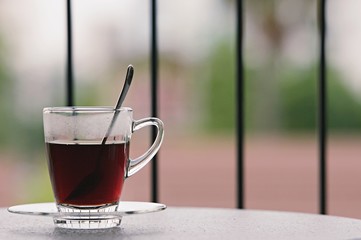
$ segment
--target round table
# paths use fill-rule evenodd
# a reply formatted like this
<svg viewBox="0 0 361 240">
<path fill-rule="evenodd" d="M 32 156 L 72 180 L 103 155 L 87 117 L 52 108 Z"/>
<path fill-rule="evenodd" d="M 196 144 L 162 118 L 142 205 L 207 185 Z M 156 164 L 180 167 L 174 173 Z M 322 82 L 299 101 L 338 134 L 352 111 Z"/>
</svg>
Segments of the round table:
<svg viewBox="0 0 361 240">
<path fill-rule="evenodd" d="M 89 240 L 96 239 L 211 239 L 333 239 L 361 239 L 361 220 L 339 217 L 310 214 L 272 211 L 244 210 L 208 208 L 180 208 L 170 207 L 162 212 L 124 216 L 120 227 L 106 230 L 70 230 L 55 228 L 50 217 L 20 215 L 8 213 L 6 209 L 0 209 L 0 239 L 10 240 L 17 239 L 39 240 L 46 239 L 61 239 L 70 240 L 85 239 Z"/>
</svg>

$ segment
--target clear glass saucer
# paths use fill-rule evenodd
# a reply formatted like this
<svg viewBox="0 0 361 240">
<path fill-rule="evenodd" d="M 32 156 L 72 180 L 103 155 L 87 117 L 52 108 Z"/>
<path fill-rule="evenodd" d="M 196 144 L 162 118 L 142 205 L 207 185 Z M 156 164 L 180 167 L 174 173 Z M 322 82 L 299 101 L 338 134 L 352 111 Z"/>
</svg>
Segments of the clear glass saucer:
<svg viewBox="0 0 361 240">
<path fill-rule="evenodd" d="M 59 212 L 55 203 L 40 203 L 19 205 L 13 206 L 8 208 L 8 211 L 12 213 L 30 215 L 53 217 L 55 225 L 60 228 L 81 229 L 100 229 L 116 227 L 120 225 L 122 217 L 128 215 L 150 213 L 160 211 L 166 209 L 166 205 L 158 203 L 122 201 L 118 205 L 117 210 L 104 212 L 100 209 L 97 211 L 77 210 L 66 212 Z"/>
</svg>

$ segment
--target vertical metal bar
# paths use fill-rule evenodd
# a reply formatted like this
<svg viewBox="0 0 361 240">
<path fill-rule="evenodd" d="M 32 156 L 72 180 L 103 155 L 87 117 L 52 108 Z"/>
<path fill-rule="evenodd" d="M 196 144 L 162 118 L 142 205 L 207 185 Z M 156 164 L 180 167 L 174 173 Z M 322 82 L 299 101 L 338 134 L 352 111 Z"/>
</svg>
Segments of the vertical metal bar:
<svg viewBox="0 0 361 240">
<path fill-rule="evenodd" d="M 237 197 L 238 201 L 237 204 L 238 208 L 244 208 L 244 82 L 243 49 L 243 0 L 237 0 L 237 27 L 236 31 L 237 33 L 236 37 L 237 59 L 236 63 L 237 69 L 236 95 L 237 99 L 236 108 L 237 106 L 237 115 L 236 113 L 237 121 L 236 119 L 237 125 L 237 170 Z"/>
<path fill-rule="evenodd" d="M 157 101 L 158 95 L 157 89 L 158 83 L 158 57 L 157 34 L 157 0 L 151 0 L 151 114 L 154 118 L 158 116 L 158 105 Z M 158 158 L 156 154 L 152 161 L 152 194 L 151 198 L 153 202 L 158 202 Z M 156 129 L 152 128 L 151 137 L 151 142 L 153 142 L 155 138 L 157 133 Z"/>
<path fill-rule="evenodd" d="M 319 179 L 320 183 L 319 190 L 319 210 L 320 214 L 327 214 L 327 166 L 326 161 L 327 133 L 327 96 L 326 73 L 326 0 L 320 0 L 319 5 L 319 30 L 320 38 L 319 79 L 319 84 L 318 88 L 319 92 L 318 122 L 319 138 Z"/>
<path fill-rule="evenodd" d="M 71 0 L 67 0 L 66 12 L 67 14 L 67 53 L 66 74 L 66 84 L 67 94 L 66 92 L 67 104 L 69 106 L 73 106 L 74 104 L 74 100 L 73 93 L 74 95 L 73 86 L 73 72 L 72 51 L 72 29 L 71 8 Z"/>
</svg>

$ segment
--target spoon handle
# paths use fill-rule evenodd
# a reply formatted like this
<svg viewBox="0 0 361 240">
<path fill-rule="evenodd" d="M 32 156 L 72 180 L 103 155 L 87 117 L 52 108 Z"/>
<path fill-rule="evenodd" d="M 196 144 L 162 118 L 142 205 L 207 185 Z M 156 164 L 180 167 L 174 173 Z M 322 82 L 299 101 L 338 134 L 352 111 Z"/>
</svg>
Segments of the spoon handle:
<svg viewBox="0 0 361 240">
<path fill-rule="evenodd" d="M 131 65 L 129 65 L 127 69 L 126 77 L 125 80 L 124 85 L 118 100 L 116 105 L 115 108 L 115 109 L 119 109 L 124 101 L 124 100 L 126 96 L 132 81 L 134 73 L 134 67 Z"/>
<path fill-rule="evenodd" d="M 126 76 L 123 88 L 119 97 L 116 105 L 114 109 L 115 111 L 113 117 L 106 133 L 103 139 L 101 144 L 104 145 L 106 142 L 110 134 L 114 124 L 116 120 L 119 113 L 119 112 L 115 110 L 121 109 L 120 108 L 122 104 L 123 103 L 128 91 L 133 78 L 134 72 L 134 68 L 132 65 L 128 65 Z"/>
</svg>

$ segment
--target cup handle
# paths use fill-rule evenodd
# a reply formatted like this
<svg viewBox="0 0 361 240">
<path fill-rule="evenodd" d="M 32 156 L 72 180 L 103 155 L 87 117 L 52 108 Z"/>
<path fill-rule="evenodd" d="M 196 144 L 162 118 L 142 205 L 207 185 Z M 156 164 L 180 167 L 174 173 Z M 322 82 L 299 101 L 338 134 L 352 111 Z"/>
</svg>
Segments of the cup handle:
<svg viewBox="0 0 361 240">
<path fill-rule="evenodd" d="M 162 121 L 160 119 L 151 117 L 150 118 L 146 118 L 134 121 L 133 124 L 132 128 L 132 132 L 134 132 L 144 127 L 149 126 L 156 126 L 158 130 L 157 135 L 152 145 L 144 154 L 139 157 L 135 159 L 129 159 L 128 164 L 127 170 L 126 177 L 127 178 L 131 176 L 137 172 L 147 164 L 154 156 L 158 151 L 159 150 L 163 140 L 164 134 L 164 125 Z"/>
</svg>

